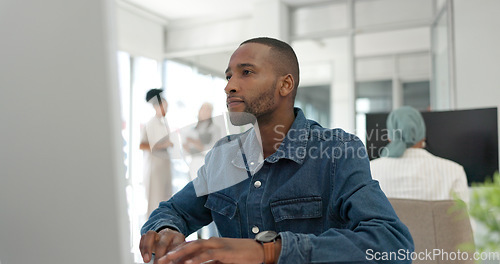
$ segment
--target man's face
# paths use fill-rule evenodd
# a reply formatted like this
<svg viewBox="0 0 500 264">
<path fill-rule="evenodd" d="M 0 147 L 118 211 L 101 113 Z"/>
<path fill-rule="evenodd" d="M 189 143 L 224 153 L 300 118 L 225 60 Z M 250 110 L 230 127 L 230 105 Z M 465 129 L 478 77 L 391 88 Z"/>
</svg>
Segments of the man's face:
<svg viewBox="0 0 500 264">
<path fill-rule="evenodd" d="M 225 89 L 227 96 L 227 105 L 229 112 L 244 112 L 249 113 L 259 118 L 272 113 L 276 107 L 276 101 L 277 91 L 276 87 L 277 81 L 277 77 L 270 59 L 270 47 L 262 44 L 252 43 L 247 43 L 239 47 L 233 54 L 230 59 L 228 67 L 226 71 L 226 78 L 228 82 Z"/>
</svg>

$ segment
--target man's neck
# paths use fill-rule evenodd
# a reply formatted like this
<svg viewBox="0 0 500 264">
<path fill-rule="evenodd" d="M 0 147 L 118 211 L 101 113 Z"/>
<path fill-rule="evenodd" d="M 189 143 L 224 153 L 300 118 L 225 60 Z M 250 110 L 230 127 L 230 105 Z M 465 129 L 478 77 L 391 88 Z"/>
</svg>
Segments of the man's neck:
<svg viewBox="0 0 500 264">
<path fill-rule="evenodd" d="M 286 111 L 284 114 L 275 116 L 272 120 L 265 120 L 267 121 L 258 120 L 259 129 L 261 140 L 264 158 L 266 158 L 271 155 L 277 150 L 284 139 L 285 138 L 295 119 L 295 115 L 293 109 L 290 111 Z"/>
</svg>

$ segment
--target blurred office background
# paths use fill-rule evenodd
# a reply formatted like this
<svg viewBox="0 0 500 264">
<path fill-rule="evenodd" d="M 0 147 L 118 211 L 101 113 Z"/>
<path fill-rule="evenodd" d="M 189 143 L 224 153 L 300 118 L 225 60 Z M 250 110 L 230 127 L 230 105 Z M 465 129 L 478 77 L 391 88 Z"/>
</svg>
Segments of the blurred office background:
<svg viewBox="0 0 500 264">
<path fill-rule="evenodd" d="M 198 109 L 203 102 L 212 102 L 215 116 L 225 111 L 224 74 L 230 55 L 243 40 L 258 36 L 271 36 L 289 42 L 297 52 L 301 69 L 301 80 L 296 104 L 303 109 L 308 117 L 316 120 L 326 127 L 339 127 L 365 138 L 365 113 L 386 112 L 403 105 L 410 105 L 420 110 L 449 110 L 494 107 L 500 106 L 500 49 L 499 18 L 500 0 L 305 0 L 163 0 L 120 0 L 67 2 L 60 0 L 18 2 L 10 0 L 1 0 L 0 5 L 0 54 L 3 59 L 0 65 L 0 100 L 2 133 L 0 203 L 7 213 L 35 205 L 36 198 L 43 197 L 41 207 L 71 197 L 65 204 L 56 204 L 55 215 L 46 217 L 44 224 L 55 229 L 69 229 L 73 225 L 52 226 L 54 219 L 63 219 L 81 202 L 90 215 L 82 212 L 73 219 L 75 229 L 84 214 L 93 219 L 88 227 L 100 226 L 95 235 L 118 222 L 106 241 L 114 244 L 114 252 L 125 256 L 118 263 L 139 262 L 138 248 L 140 227 L 146 218 L 147 203 L 144 186 L 142 153 L 139 149 L 140 127 L 152 116 L 153 110 L 144 100 L 145 92 L 152 87 L 163 87 L 169 106 L 167 116 L 171 129 L 176 130 L 196 122 Z M 186 182 L 187 165 L 181 160 L 174 161 L 174 188 L 181 188 Z M 3 221 L 17 227 L 27 225 L 32 214 L 24 213 Z M 0 249 L 0 264 L 21 263 L 2 259 L 5 252 Z M 79 231 L 88 236 L 81 245 L 88 245 L 92 233 Z M 102 185 L 98 192 L 93 189 L 95 185 Z"/>
</svg>

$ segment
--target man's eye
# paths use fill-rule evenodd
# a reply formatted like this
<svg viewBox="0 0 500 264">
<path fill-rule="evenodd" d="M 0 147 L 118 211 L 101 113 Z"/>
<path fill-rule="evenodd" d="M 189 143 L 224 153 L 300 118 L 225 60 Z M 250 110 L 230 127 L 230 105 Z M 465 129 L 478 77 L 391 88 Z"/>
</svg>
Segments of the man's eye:
<svg viewBox="0 0 500 264">
<path fill-rule="evenodd" d="M 243 70 L 243 75 L 247 75 L 251 73 L 251 71 L 247 70 Z"/>
<path fill-rule="evenodd" d="M 228 82 L 231 78 L 232 77 L 228 75 L 227 77 L 226 75 L 226 79 Z"/>
</svg>

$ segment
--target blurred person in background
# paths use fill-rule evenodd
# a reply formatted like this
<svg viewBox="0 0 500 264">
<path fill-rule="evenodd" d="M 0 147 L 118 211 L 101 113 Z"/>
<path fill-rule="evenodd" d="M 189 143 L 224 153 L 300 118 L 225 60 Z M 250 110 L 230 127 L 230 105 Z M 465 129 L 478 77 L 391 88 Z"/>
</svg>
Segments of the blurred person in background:
<svg viewBox="0 0 500 264">
<path fill-rule="evenodd" d="M 190 179 L 193 180 L 197 175 L 198 170 L 204 163 L 204 158 L 207 151 L 211 149 L 216 142 L 220 139 L 222 134 L 220 128 L 214 122 L 212 117 L 213 109 L 213 105 L 209 103 L 203 103 L 199 110 L 197 124 L 187 132 L 183 146 L 184 150 L 191 158 L 189 163 Z"/>
<path fill-rule="evenodd" d="M 204 164 L 205 155 L 221 137 L 221 128 L 215 124 L 214 119 L 212 116 L 213 110 L 213 104 L 206 102 L 200 108 L 198 114 L 198 121 L 196 125 L 188 131 L 183 145 L 184 151 L 186 151 L 188 157 L 190 180 L 194 180 L 197 176 L 198 169 Z M 207 238 L 215 236 L 219 236 L 215 225 L 212 221 L 212 223 L 198 231 L 198 238 Z"/>
<path fill-rule="evenodd" d="M 147 215 L 149 216 L 154 209 L 158 206 L 161 201 L 168 200 L 172 195 L 172 176 L 170 155 L 168 149 L 172 147 L 173 145 L 169 137 L 170 132 L 166 118 L 165 118 L 168 106 L 167 101 L 162 96 L 163 89 L 150 89 L 146 95 L 146 101 L 152 105 L 155 110 L 155 115 L 146 123 L 141 132 L 141 139 L 140 148 L 144 153 L 144 166 L 145 178 L 144 178 L 146 189 L 148 204 Z"/>
<path fill-rule="evenodd" d="M 426 145 L 426 128 L 424 120 L 420 112 L 411 106 L 403 106 L 391 112 L 387 119 L 387 130 L 390 143 L 381 151 L 381 157 L 371 161 L 371 172 L 374 179 L 379 181 L 381 188 L 388 198 L 394 198 L 428 200 L 451 200 L 456 195 L 467 204 L 469 199 L 467 178 L 463 167 L 455 162 L 435 156 L 424 149 Z"/>
</svg>

